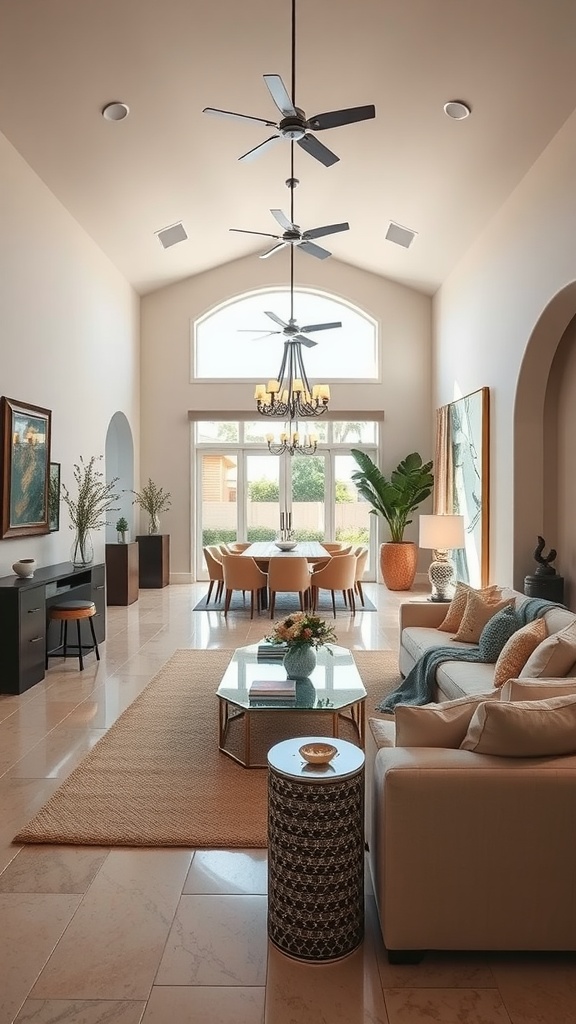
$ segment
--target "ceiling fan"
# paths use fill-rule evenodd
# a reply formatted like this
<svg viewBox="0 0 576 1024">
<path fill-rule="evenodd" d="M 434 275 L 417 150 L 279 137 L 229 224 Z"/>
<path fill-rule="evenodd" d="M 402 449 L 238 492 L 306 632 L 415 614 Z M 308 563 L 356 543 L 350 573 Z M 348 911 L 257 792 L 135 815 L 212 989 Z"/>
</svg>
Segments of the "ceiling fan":
<svg viewBox="0 0 576 1024">
<path fill-rule="evenodd" d="M 288 246 L 296 246 L 301 250 L 319 259 L 325 259 L 331 256 L 330 251 L 316 244 L 311 240 L 348 230 L 350 225 L 346 222 L 319 227 L 304 231 L 294 222 L 293 190 L 299 182 L 293 176 L 285 182 L 292 190 L 290 219 L 280 209 L 274 209 L 269 211 L 284 230 L 282 235 L 242 229 L 228 229 L 237 233 L 246 233 L 274 239 L 278 242 L 259 256 L 262 260 Z"/>
<path fill-rule="evenodd" d="M 277 122 L 267 119 L 206 106 L 202 112 L 210 115 L 260 123 L 274 129 L 278 132 L 239 157 L 239 160 L 251 160 L 274 146 L 276 142 L 282 139 L 297 143 L 301 148 L 325 166 L 330 166 L 339 161 L 339 157 L 319 141 L 312 132 L 320 131 L 373 118 L 375 117 L 375 105 L 368 105 L 324 112 L 307 119 L 304 110 L 296 105 L 295 99 L 296 27 L 295 0 L 292 0 L 292 34 L 291 47 L 292 97 L 289 93 L 280 75 L 267 74 L 263 77 L 272 99 L 283 117 Z"/>
<path fill-rule="evenodd" d="M 288 342 L 299 342 L 307 347 L 313 347 L 317 345 L 316 341 L 305 336 L 308 333 L 331 329 L 342 328 L 342 322 L 335 322 L 319 324 L 307 325 L 301 328 L 297 326 L 296 321 L 293 315 L 293 291 L 291 291 L 291 314 L 288 323 L 284 321 L 274 313 L 266 310 L 264 314 L 280 326 L 281 330 L 274 330 L 264 333 L 261 339 L 275 335 L 282 334 Z M 261 329 L 241 329 L 240 332 L 261 333 Z"/>
</svg>

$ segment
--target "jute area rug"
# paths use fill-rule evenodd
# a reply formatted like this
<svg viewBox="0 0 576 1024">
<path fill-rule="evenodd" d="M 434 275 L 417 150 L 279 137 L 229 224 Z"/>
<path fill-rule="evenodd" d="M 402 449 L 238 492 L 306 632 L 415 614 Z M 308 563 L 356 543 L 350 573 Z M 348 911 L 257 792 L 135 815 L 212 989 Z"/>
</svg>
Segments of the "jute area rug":
<svg viewBox="0 0 576 1024">
<path fill-rule="evenodd" d="M 51 843 L 114 846 L 174 846 L 218 848 L 267 847 L 267 769 L 245 769 L 218 751 L 218 703 L 215 692 L 233 652 L 225 651 L 178 650 L 32 820 L 14 837 L 16 843 Z M 330 734 L 330 717 L 317 713 L 295 713 L 262 712 L 252 728 L 253 741 L 258 735 L 261 747 L 253 752 L 265 762 L 266 751 L 275 743 L 290 736 Z M 368 718 L 379 700 L 400 682 L 396 654 L 390 651 L 354 652 L 355 661 L 367 691 L 366 712 Z M 342 722 L 341 737 L 356 741 L 352 723 Z"/>
</svg>

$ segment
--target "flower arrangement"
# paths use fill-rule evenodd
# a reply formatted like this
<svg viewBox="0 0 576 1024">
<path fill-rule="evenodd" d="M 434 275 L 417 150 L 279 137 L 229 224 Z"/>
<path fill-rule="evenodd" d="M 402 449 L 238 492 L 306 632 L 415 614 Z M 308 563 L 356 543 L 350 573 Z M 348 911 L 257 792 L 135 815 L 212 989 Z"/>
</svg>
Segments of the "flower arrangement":
<svg viewBox="0 0 576 1024">
<path fill-rule="evenodd" d="M 275 623 L 272 634 L 264 638 L 269 642 L 275 645 L 286 645 L 287 647 L 308 646 L 316 648 L 331 643 L 336 642 L 337 638 L 333 627 L 317 615 L 305 612 L 296 612 Z"/>
<path fill-rule="evenodd" d="M 78 491 L 76 500 L 72 497 L 66 485 L 62 483 L 62 497 L 69 510 L 70 520 L 70 529 L 76 530 L 79 535 L 85 535 L 89 529 L 97 529 L 107 524 L 106 513 L 113 510 L 113 504 L 120 496 L 113 491 L 119 478 L 117 476 L 106 484 L 102 472 L 97 468 L 97 464 L 104 456 L 92 456 L 86 463 L 81 455 L 79 464 L 74 464 L 74 477 Z"/>
</svg>

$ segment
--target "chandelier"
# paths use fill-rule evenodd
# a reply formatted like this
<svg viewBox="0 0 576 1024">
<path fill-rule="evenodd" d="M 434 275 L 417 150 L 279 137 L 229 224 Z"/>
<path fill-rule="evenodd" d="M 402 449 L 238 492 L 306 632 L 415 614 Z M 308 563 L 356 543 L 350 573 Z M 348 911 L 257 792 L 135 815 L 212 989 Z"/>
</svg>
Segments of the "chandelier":
<svg viewBox="0 0 576 1024">
<path fill-rule="evenodd" d="M 285 431 L 280 434 L 279 441 L 275 441 L 273 434 L 266 434 L 267 447 L 271 454 L 276 455 L 287 453 L 291 456 L 298 454 L 312 455 L 316 452 L 318 440 L 317 435 L 313 433 L 306 433 L 303 435 L 299 432 L 296 425 L 296 429 L 292 430 L 293 425 L 290 421 L 288 431 Z"/>
</svg>

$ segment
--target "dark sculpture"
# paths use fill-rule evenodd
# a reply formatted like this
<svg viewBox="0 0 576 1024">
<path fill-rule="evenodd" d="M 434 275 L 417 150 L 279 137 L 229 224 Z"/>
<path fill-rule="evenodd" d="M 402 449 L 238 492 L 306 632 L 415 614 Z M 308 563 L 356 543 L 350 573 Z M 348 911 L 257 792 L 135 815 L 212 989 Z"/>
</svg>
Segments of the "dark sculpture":
<svg viewBox="0 0 576 1024">
<path fill-rule="evenodd" d="M 555 575 L 556 571 L 550 563 L 556 559 L 557 555 L 557 551 L 552 548 L 547 556 L 543 555 L 545 544 L 545 539 L 538 535 L 538 544 L 534 552 L 534 558 L 538 564 L 534 575 Z"/>
</svg>

